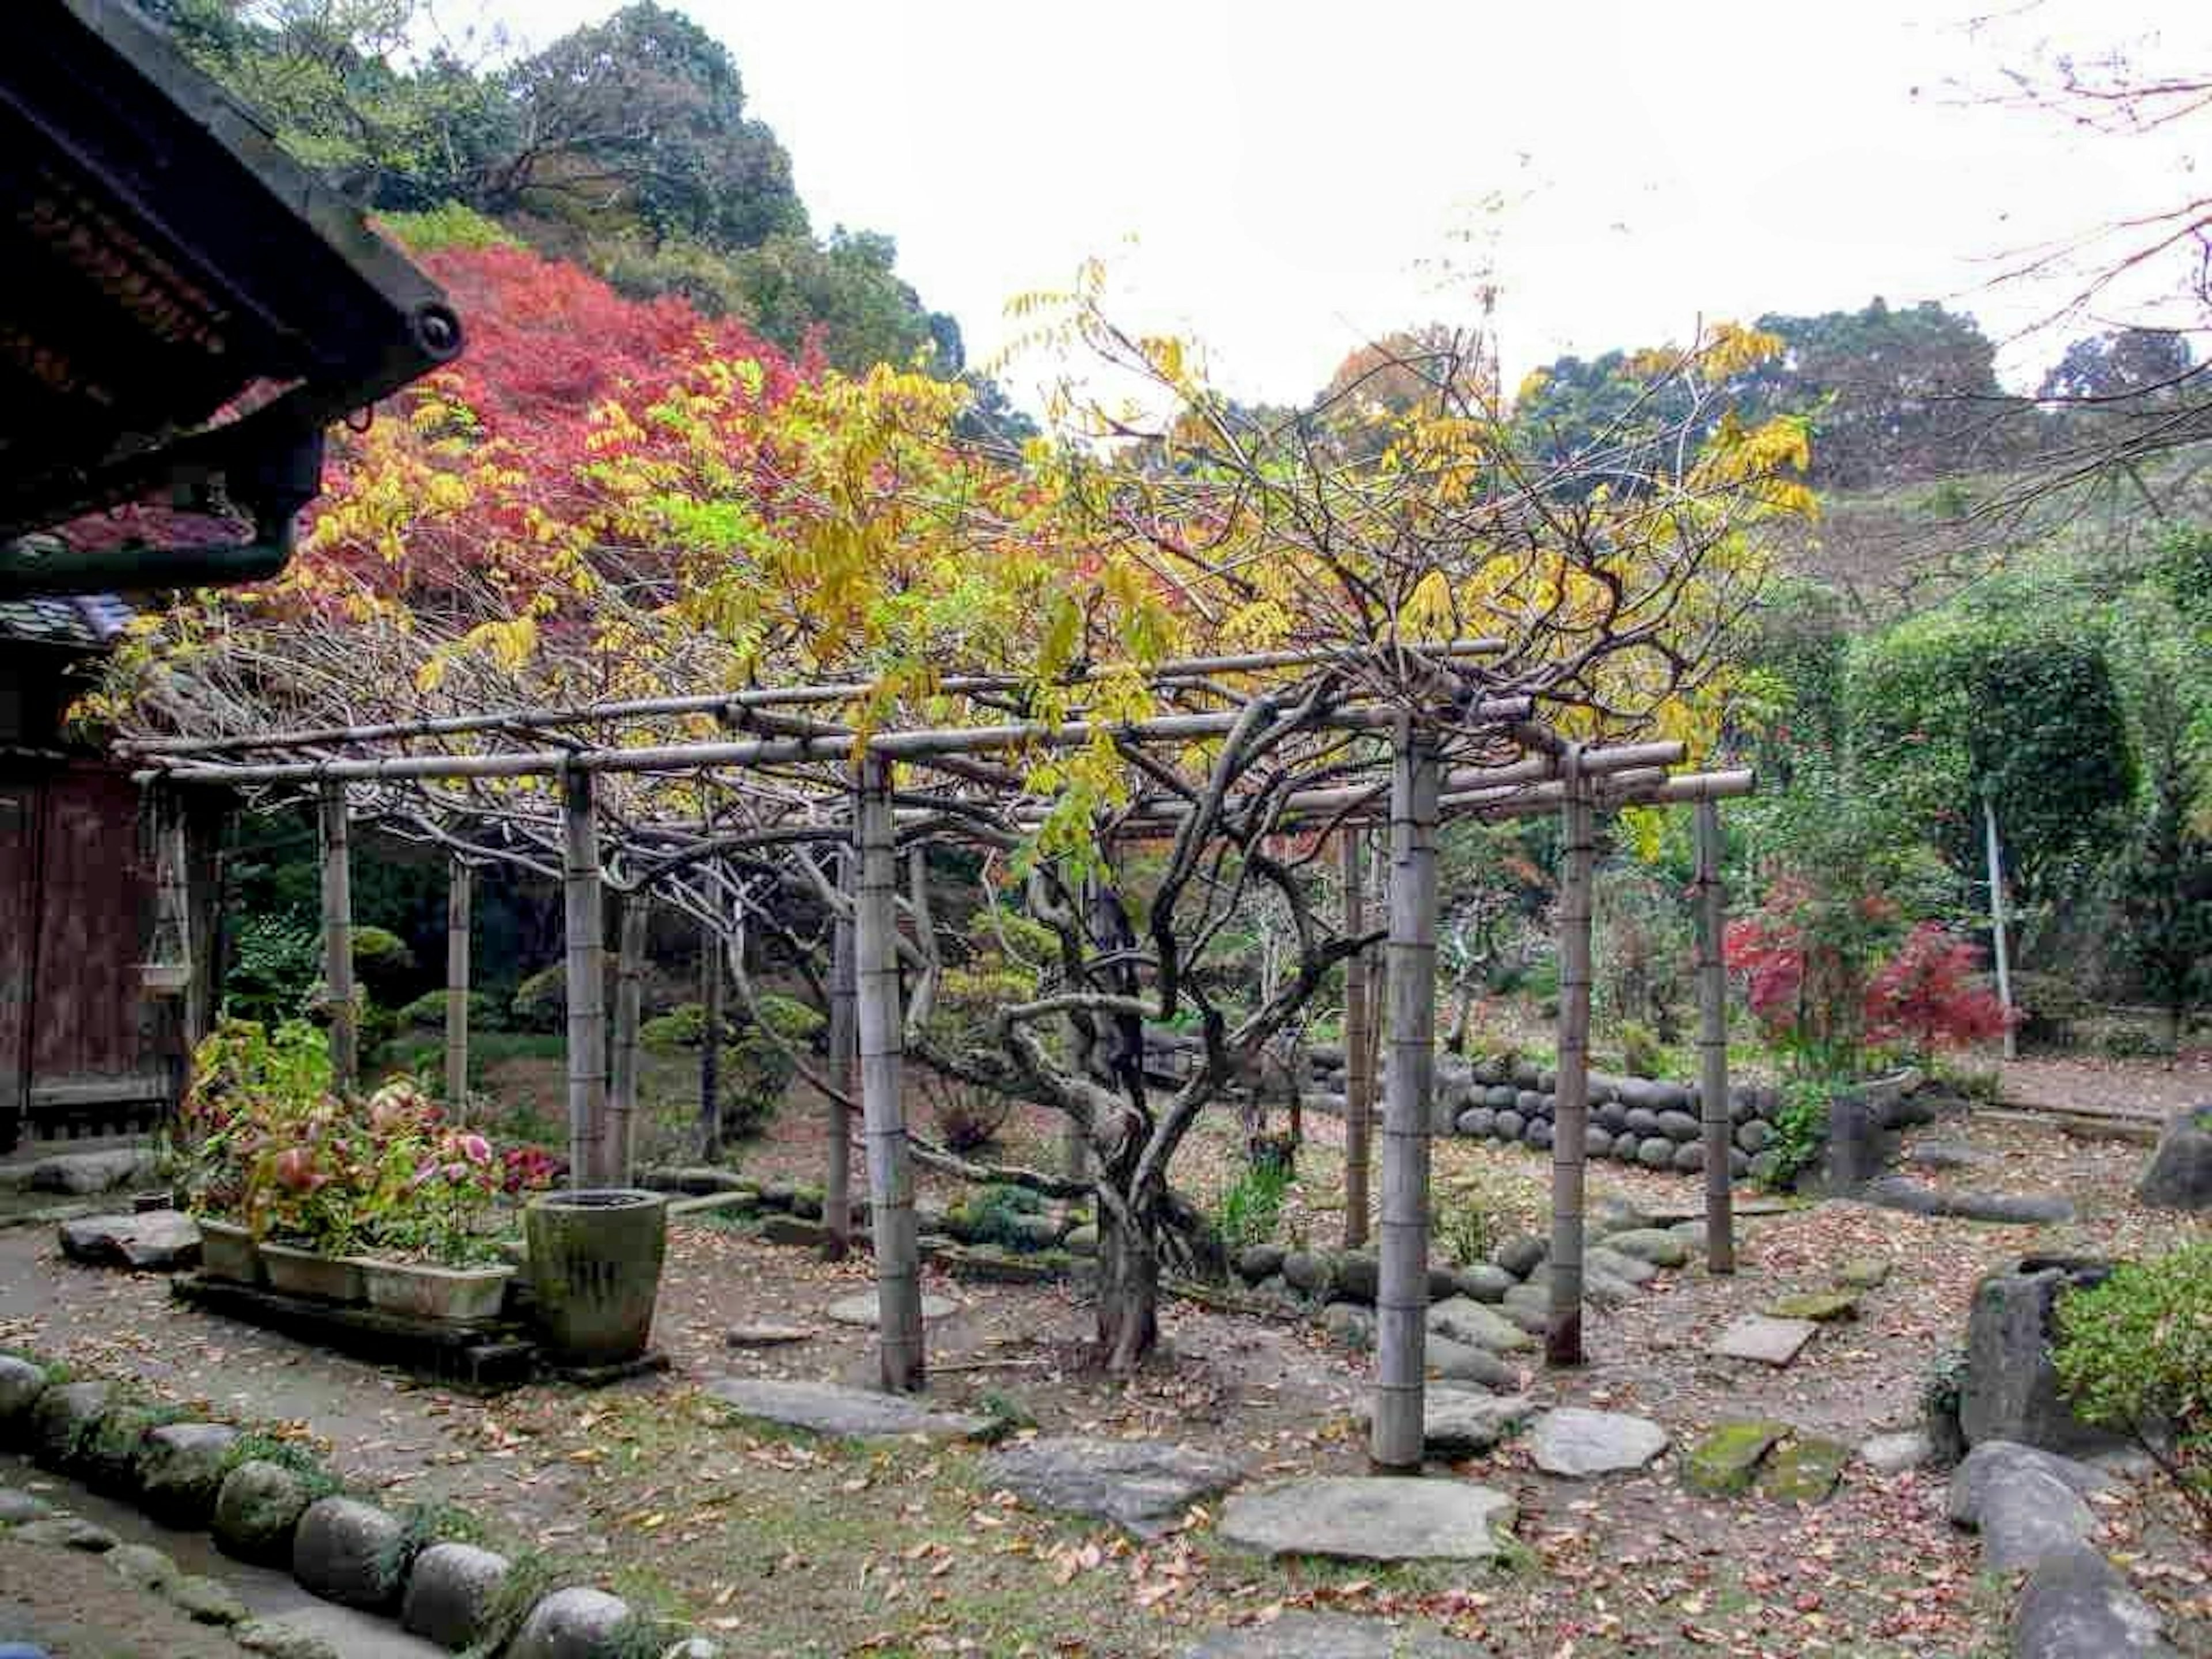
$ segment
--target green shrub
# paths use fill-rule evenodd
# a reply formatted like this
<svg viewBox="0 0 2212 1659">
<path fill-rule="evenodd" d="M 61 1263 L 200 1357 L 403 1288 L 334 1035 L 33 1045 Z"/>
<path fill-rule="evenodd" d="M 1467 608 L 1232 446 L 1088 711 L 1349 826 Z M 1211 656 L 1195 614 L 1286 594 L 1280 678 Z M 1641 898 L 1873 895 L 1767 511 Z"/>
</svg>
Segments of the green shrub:
<svg viewBox="0 0 2212 1659">
<path fill-rule="evenodd" d="M 1277 1231 L 1291 1179 L 1288 1164 L 1279 1158 L 1268 1158 L 1247 1167 L 1223 1194 L 1218 1207 L 1216 1226 L 1224 1247 L 1232 1250 L 1269 1241 Z"/>
<path fill-rule="evenodd" d="M 378 1003 L 396 1003 L 415 972 L 416 963 L 412 951 L 398 935 L 383 927 L 357 925 L 351 933 L 351 953 L 356 981 Z"/>
<path fill-rule="evenodd" d="M 1668 1059 L 1665 1046 L 1650 1028 L 1635 1020 L 1622 1020 L 1616 1030 L 1622 1069 L 1628 1076 L 1650 1079 L 1662 1076 Z"/>
<path fill-rule="evenodd" d="M 517 984 L 508 1007 L 515 1030 L 544 1032 L 560 1030 L 565 1017 L 565 967 L 558 962 L 526 976 Z"/>
<path fill-rule="evenodd" d="M 1497 1216 L 1480 1202 L 1465 1201 L 1438 1206 L 1432 1218 L 1432 1231 L 1455 1263 L 1463 1269 L 1487 1261 L 1501 1239 Z"/>
<path fill-rule="evenodd" d="M 422 994 L 397 1010 L 393 1018 L 398 1030 L 409 1031 L 442 1032 L 446 1020 L 447 992 L 441 988 Z M 469 1027 L 471 1035 L 505 1030 L 507 1021 L 507 1000 L 484 991 L 471 991 L 467 1000 Z"/>
<path fill-rule="evenodd" d="M 1767 1149 L 1772 1157 L 1768 1184 L 1777 1190 L 1787 1190 L 1802 1172 L 1816 1163 L 1827 1135 L 1830 1096 L 1839 1085 L 1833 1079 L 1819 1076 L 1790 1080 L 1782 1086 L 1783 1097 L 1771 1119 L 1772 1138 Z"/>
<path fill-rule="evenodd" d="M 495 221 L 458 201 L 447 201 L 430 209 L 416 211 L 384 211 L 375 216 L 375 228 L 416 255 L 453 248 L 477 250 L 492 247 L 520 247 L 524 244 Z"/>
<path fill-rule="evenodd" d="M 754 1017 L 722 1050 L 720 1123 L 724 1138 L 741 1138 L 756 1133 L 771 1121 L 798 1069 L 793 1051 L 806 1045 L 826 1022 L 814 1009 L 791 998 L 769 993 L 757 999 Z"/>
<path fill-rule="evenodd" d="M 2199 1239 L 2145 1262 L 2121 1263 L 2103 1283 L 2063 1293 L 2057 1308 L 2054 1360 L 2060 1388 L 2082 1420 L 2128 1433 L 2140 1443 L 2194 1509 L 2207 1535 L 2212 1537 L 2212 1239 Z"/>
<path fill-rule="evenodd" d="M 223 978 L 223 1012 L 228 1016 L 271 1026 L 303 1013 L 311 988 L 320 977 L 319 938 L 314 927 L 279 915 L 249 915 L 240 921 L 233 934 L 231 957 Z"/>
<path fill-rule="evenodd" d="M 707 1026 L 705 1010 L 700 1003 L 687 1001 L 664 1013 L 642 1021 L 639 1028 L 639 1042 L 646 1048 L 657 1050 L 701 1048 L 705 1039 Z"/>
<path fill-rule="evenodd" d="M 1045 1202 L 1040 1194 L 1010 1184 L 994 1183 L 982 1186 L 955 1206 L 956 1224 L 962 1236 L 973 1243 L 995 1243 L 1012 1248 L 1027 1248 L 1029 1242 L 1016 1224 L 1018 1218 L 1043 1214 Z"/>
</svg>

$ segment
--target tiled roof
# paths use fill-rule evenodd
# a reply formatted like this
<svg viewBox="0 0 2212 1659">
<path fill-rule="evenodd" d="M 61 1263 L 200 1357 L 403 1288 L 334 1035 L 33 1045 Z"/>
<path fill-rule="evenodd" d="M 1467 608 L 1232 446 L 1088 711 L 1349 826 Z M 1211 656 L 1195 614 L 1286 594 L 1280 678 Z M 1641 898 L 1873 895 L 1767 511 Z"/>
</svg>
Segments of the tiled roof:
<svg viewBox="0 0 2212 1659">
<path fill-rule="evenodd" d="M 42 596 L 0 600 L 0 639 L 46 644 L 87 652 L 106 650 L 131 619 L 133 612 L 125 603 L 110 593 L 70 596 Z"/>
</svg>

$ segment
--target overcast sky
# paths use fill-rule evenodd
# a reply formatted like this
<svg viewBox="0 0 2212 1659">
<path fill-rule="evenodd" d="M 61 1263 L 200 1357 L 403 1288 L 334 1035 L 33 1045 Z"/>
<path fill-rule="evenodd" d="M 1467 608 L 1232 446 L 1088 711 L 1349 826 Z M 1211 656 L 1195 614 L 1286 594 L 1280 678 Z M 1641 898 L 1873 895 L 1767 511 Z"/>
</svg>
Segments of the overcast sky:
<svg viewBox="0 0 2212 1659">
<path fill-rule="evenodd" d="M 1727 0 L 1401 3 L 1401 0 L 1128 0 L 1085 8 L 1036 0 L 675 0 L 735 52 L 751 107 L 784 141 L 818 230 L 840 222 L 894 234 L 904 272 L 930 304 L 957 316 L 975 359 L 988 358 L 1009 331 L 1001 308 L 1010 294 L 1063 285 L 1086 255 L 1109 258 L 1125 316 L 1203 338 L 1218 380 L 1243 396 L 1287 401 L 1309 395 L 1359 341 L 1404 324 L 1472 318 L 1474 272 L 1493 260 L 1502 285 L 1497 320 L 1509 374 L 1557 356 L 1686 337 L 1697 319 L 1937 299 L 1978 313 L 1994 337 L 2010 336 L 2058 296 L 1989 289 L 1997 255 L 2179 197 L 2178 150 L 2156 140 L 2117 141 L 1968 97 L 2051 43 L 2084 54 L 2127 42 L 2164 65 L 2209 69 L 2202 3 L 1880 0 L 1790 7 Z M 616 0 L 488 0 L 490 13 L 531 46 L 614 10 Z M 2008 349 L 2015 380 L 2064 343 L 2046 337 Z M 1972 13 L 2003 8 L 1996 25 L 1970 28 Z"/>
</svg>

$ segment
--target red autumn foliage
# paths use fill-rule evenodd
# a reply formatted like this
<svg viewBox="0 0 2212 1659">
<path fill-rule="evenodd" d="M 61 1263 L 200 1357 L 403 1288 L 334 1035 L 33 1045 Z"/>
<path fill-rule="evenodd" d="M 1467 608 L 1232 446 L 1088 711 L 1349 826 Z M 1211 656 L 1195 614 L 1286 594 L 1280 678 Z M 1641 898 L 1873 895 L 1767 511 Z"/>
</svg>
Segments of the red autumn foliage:
<svg viewBox="0 0 2212 1659">
<path fill-rule="evenodd" d="M 2000 1036 L 2008 1024 L 2005 1010 L 1990 989 L 1973 981 L 1980 969 L 1979 952 L 1934 922 L 1917 924 L 1893 957 L 1873 976 L 1866 993 L 1866 1030 L 1870 1041 L 1905 1045 L 1917 1054 L 1929 1054 L 1940 1046 L 1958 1047 Z"/>
</svg>

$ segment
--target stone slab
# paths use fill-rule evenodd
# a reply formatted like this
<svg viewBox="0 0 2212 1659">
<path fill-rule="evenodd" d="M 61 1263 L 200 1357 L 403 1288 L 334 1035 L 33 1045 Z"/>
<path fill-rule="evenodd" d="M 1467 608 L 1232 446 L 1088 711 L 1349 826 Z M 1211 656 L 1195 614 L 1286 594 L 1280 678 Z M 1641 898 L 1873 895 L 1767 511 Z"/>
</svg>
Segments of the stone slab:
<svg viewBox="0 0 2212 1659">
<path fill-rule="evenodd" d="M 1544 1413 L 1534 1421 L 1529 1447 L 1537 1467 L 1547 1473 L 1571 1479 L 1641 1468 L 1662 1454 L 1670 1443 L 1668 1432 L 1656 1422 L 1635 1415 L 1565 1407 Z"/>
<path fill-rule="evenodd" d="M 197 1265 L 200 1250 L 200 1231 L 191 1218 L 173 1210 L 159 1210 L 131 1214 L 100 1214 L 63 1221 L 58 1231 L 63 1254 L 70 1259 L 88 1266 L 118 1266 L 137 1271 L 177 1271 Z"/>
<path fill-rule="evenodd" d="M 1272 1556 L 1302 1555 L 1352 1560 L 1489 1559 L 1499 1553 L 1499 1534 L 1510 1528 L 1516 1511 L 1511 1497 L 1491 1488 L 1447 1478 L 1315 1477 L 1231 1497 L 1224 1507 L 1217 1533 L 1225 1542 Z"/>
<path fill-rule="evenodd" d="M 869 1439 L 916 1435 L 947 1438 L 975 1438 L 994 1430 L 997 1420 L 982 1415 L 935 1409 L 920 1400 L 829 1382 L 724 1377 L 709 1379 L 704 1392 L 747 1416 L 823 1435 Z"/>
<path fill-rule="evenodd" d="M 877 1328 L 880 1310 L 878 1293 L 872 1289 L 834 1301 L 825 1310 L 827 1317 L 838 1323 L 864 1328 Z M 925 1293 L 920 1298 L 921 1317 L 925 1322 L 945 1318 L 960 1310 L 961 1304 L 949 1298 Z"/>
<path fill-rule="evenodd" d="M 810 1340 L 818 1334 L 816 1328 L 769 1321 L 762 1321 L 739 1324 L 730 1328 L 726 1334 L 726 1341 L 732 1348 L 748 1349 L 783 1346 Z"/>
<path fill-rule="evenodd" d="M 1710 1346 L 1709 1352 L 1718 1357 L 1753 1361 L 1778 1368 L 1789 1366 L 1820 1328 L 1814 1321 L 1753 1315 L 1741 1317 L 1723 1330 Z"/>
<path fill-rule="evenodd" d="M 1164 1442 L 1053 1436 L 1021 1442 L 991 1454 L 982 1463 L 982 1477 L 991 1486 L 1012 1492 L 1030 1507 L 1111 1521 L 1141 1536 L 1157 1536 L 1196 1504 L 1228 1488 L 1243 1477 L 1241 1463 L 1193 1448 Z"/>
<path fill-rule="evenodd" d="M 2163 1639 L 2158 1617 L 2100 1553 L 2087 1545 L 2076 1544 L 2046 1555 L 2029 1577 L 2014 1611 L 2012 1632 L 2014 1659 L 2165 1659 L 2174 1651 Z"/>
<path fill-rule="evenodd" d="M 1927 1434 L 1917 1429 L 1875 1436 L 1863 1442 L 1857 1449 L 1857 1458 L 1881 1474 L 1893 1475 L 1925 1464 L 1933 1457 L 1933 1446 Z"/>
<path fill-rule="evenodd" d="M 1405 1629 L 1380 1619 L 1293 1611 L 1267 1622 L 1214 1632 L 1183 1651 L 1182 1659 L 1476 1659 L 1486 1650 L 1431 1632 Z"/>
<path fill-rule="evenodd" d="M 1425 1322 L 1429 1329 L 1457 1341 L 1474 1345 L 1500 1354 L 1532 1349 L 1536 1345 L 1533 1337 L 1492 1305 L 1465 1297 L 1456 1295 L 1430 1305 Z"/>
</svg>

